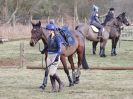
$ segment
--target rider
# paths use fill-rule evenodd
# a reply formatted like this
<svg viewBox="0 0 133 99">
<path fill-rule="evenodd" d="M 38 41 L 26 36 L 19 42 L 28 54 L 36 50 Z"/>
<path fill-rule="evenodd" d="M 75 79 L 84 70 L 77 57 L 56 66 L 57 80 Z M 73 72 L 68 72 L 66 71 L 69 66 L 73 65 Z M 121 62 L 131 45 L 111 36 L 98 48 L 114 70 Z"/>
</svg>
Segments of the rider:
<svg viewBox="0 0 133 99">
<path fill-rule="evenodd" d="M 114 11 L 115 13 L 115 9 L 114 8 L 110 8 L 107 15 L 106 15 L 103 25 L 106 25 L 107 22 L 115 18 Z"/>
<path fill-rule="evenodd" d="M 55 24 L 54 19 L 51 19 L 47 25 L 46 28 L 47 29 L 48 24 L 50 27 L 50 25 L 55 27 L 55 31 L 57 29 L 56 24 L 55 26 L 54 22 Z M 44 54 L 47 49 L 47 46 L 45 46 L 43 50 L 42 49 L 41 54 Z"/>
<path fill-rule="evenodd" d="M 48 52 L 47 60 L 47 64 L 49 72 L 51 82 L 52 86 L 52 91 L 55 92 L 56 90 L 56 84 L 55 80 L 57 81 L 59 85 L 59 90 L 57 91 L 61 91 L 63 89 L 64 85 L 60 78 L 59 77 L 56 72 L 59 64 L 60 62 L 61 47 L 61 42 L 59 37 L 57 33 L 56 35 L 56 28 L 54 24 L 48 24 L 46 27 L 46 28 L 50 34 L 50 36 L 48 38 L 47 50 Z"/>
<path fill-rule="evenodd" d="M 103 28 L 103 26 L 102 26 L 98 16 L 98 10 L 99 8 L 95 5 L 93 5 L 92 11 L 90 19 L 90 24 L 96 26 L 99 30 L 98 34 L 98 38 L 102 36 Z"/>
</svg>

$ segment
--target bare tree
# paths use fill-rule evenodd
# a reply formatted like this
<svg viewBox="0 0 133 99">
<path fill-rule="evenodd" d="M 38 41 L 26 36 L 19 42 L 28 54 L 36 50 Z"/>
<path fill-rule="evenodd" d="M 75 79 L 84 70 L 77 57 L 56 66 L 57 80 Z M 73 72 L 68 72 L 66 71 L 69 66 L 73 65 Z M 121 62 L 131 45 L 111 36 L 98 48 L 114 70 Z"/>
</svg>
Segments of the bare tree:
<svg viewBox="0 0 133 99">
<path fill-rule="evenodd" d="M 6 20 L 8 17 L 8 9 L 7 0 L 3 0 L 3 1 L 2 14 L 4 20 Z"/>
<path fill-rule="evenodd" d="M 20 0 L 14 0 L 15 9 L 10 18 L 7 22 L 6 24 L 12 23 L 10 24 L 13 26 L 15 26 L 15 21 L 16 23 L 15 16 L 16 18 L 15 14 L 17 13 L 18 9 L 18 1 Z"/>
<path fill-rule="evenodd" d="M 78 13 L 78 0 L 74 0 L 74 20 L 75 22 L 73 23 L 78 23 L 79 22 Z"/>
</svg>

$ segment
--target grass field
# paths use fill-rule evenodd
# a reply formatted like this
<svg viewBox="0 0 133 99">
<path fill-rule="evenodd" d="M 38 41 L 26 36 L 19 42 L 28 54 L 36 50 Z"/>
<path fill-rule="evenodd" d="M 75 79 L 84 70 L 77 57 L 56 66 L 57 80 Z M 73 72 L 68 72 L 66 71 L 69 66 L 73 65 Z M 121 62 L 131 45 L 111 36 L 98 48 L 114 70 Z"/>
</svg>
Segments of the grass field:
<svg viewBox="0 0 133 99">
<path fill-rule="evenodd" d="M 41 70 L 32 70 L 21 68 L 22 69 L 8 68 L 0 68 L 0 99 L 84 99 L 132 99 L 133 97 L 133 71 L 128 70 L 122 71 L 117 71 L 89 70 L 82 70 L 81 73 L 80 83 L 71 88 L 67 87 L 68 85 L 68 81 L 66 76 L 63 70 L 58 70 L 58 72 L 65 85 L 63 92 L 57 93 L 50 93 L 51 89 L 50 81 L 49 80 L 48 85 L 45 91 L 43 92 L 38 88 L 41 84 L 43 79 L 44 73 L 44 71 L 40 69 Z M 100 58 L 98 54 L 98 49 L 97 51 L 97 55 L 93 56 L 92 54 L 92 50 L 91 43 L 87 41 L 86 42 L 86 55 L 88 64 L 92 67 L 96 67 L 94 66 L 101 67 L 107 67 L 116 66 L 120 67 L 133 66 L 133 42 L 125 41 L 121 41 L 121 46 L 117 48 L 118 55 L 115 57 L 111 57 L 110 55 L 111 47 L 111 43 L 109 40 L 107 44 L 106 51 L 107 57 L 105 58 Z M 29 45 L 29 40 L 25 40 L 23 41 L 19 41 L 7 42 L 5 43 L 0 45 L 0 66 L 9 65 L 19 65 L 19 57 L 20 53 L 19 52 L 20 42 L 24 42 L 25 48 L 25 53 L 24 58 L 25 56 L 25 61 L 24 66 L 37 66 L 35 65 L 41 66 L 41 55 L 39 51 L 38 50 L 38 44 L 35 48 L 31 48 Z M 74 59 L 75 63 L 77 62 L 76 56 Z M 41 47 L 42 49 L 42 44 Z"/>
<path fill-rule="evenodd" d="M 41 85 L 43 77 L 44 72 L 43 70 L 39 70 L 19 69 L 0 69 L 0 99 L 132 99 L 133 97 L 133 72 L 131 71 L 115 71 L 89 70 L 82 70 L 81 73 L 80 83 L 70 88 L 71 87 L 67 87 L 68 85 L 68 81 L 66 76 L 63 70 L 58 70 L 58 73 L 65 84 L 64 90 L 62 92 L 58 93 L 51 93 L 51 88 L 50 81 L 48 81 L 48 85 L 45 91 L 40 90 L 38 87 Z"/>
<path fill-rule="evenodd" d="M 118 44 L 117 49 L 117 53 L 119 54 L 115 57 L 111 57 L 110 53 L 111 51 L 111 41 L 109 40 L 106 47 L 106 53 L 107 57 L 105 58 L 100 58 L 98 54 L 99 52 L 99 45 L 98 43 L 97 51 L 97 55 L 92 55 L 92 46 L 90 42 L 86 41 L 86 56 L 88 64 L 92 67 L 97 66 L 97 67 L 104 66 L 133 66 L 133 42 L 129 41 L 121 41 L 120 45 L 120 49 Z M 27 66 L 41 66 L 41 55 L 38 48 L 38 44 L 33 48 L 29 46 L 29 40 L 25 40 L 23 41 L 19 41 L 7 42 L 3 44 L 0 45 L 0 62 L 4 62 L 5 60 L 5 65 L 9 65 L 11 64 L 10 63 L 15 62 L 13 65 L 19 65 L 20 53 L 20 49 L 19 51 L 20 46 L 20 42 L 23 42 L 24 44 L 24 59 L 25 57 L 24 65 Z M 77 61 L 77 57 L 74 58 L 75 64 Z M 4 63 L 3 64 L 1 63 L 0 66 L 4 65 Z M 42 44 L 41 47 L 42 48 L 43 48 Z M 9 62 L 9 64 L 6 64 L 6 63 L 8 63 Z M 13 61 L 11 62 L 8 61 Z"/>
</svg>

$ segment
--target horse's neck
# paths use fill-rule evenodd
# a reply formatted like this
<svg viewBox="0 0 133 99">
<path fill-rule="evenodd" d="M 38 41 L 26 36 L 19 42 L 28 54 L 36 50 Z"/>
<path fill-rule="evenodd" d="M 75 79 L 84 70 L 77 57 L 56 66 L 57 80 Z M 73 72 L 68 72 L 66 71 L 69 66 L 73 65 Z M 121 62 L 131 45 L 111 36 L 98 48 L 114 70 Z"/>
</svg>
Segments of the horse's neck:
<svg viewBox="0 0 133 99">
<path fill-rule="evenodd" d="M 122 26 L 122 23 L 116 18 L 112 20 L 107 23 L 108 27 L 109 26 L 117 27 L 115 26 L 120 27 Z"/>
<path fill-rule="evenodd" d="M 48 43 L 46 41 L 42 36 L 42 41 L 44 45 Z"/>
<path fill-rule="evenodd" d="M 48 37 L 48 33 L 46 29 L 44 28 L 42 28 L 42 39 L 43 43 L 45 43 L 46 45 Z"/>
<path fill-rule="evenodd" d="M 113 26 L 116 21 L 118 21 L 115 19 L 117 18 L 113 19 L 108 22 L 107 22 L 106 26 Z"/>
</svg>

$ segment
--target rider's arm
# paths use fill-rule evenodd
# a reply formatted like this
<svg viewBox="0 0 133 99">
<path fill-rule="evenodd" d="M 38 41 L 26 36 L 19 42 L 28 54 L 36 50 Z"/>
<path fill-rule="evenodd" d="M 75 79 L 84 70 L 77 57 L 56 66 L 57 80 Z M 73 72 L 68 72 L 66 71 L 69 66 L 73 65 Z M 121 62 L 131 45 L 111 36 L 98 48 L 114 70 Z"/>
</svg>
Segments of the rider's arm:
<svg viewBox="0 0 133 99">
<path fill-rule="evenodd" d="M 43 54 L 47 51 L 48 47 L 47 43 L 44 48 L 41 52 L 41 54 Z"/>
<path fill-rule="evenodd" d="M 95 17 L 96 21 L 101 24 L 101 23 L 99 19 L 98 14 L 96 14 Z"/>
</svg>

